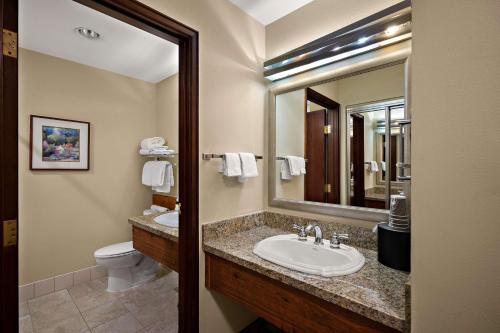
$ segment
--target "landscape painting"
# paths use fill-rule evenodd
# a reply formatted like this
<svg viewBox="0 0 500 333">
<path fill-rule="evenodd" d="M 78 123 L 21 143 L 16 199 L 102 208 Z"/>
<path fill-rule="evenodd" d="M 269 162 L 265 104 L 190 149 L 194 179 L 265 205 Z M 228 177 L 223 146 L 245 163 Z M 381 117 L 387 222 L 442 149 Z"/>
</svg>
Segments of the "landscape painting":
<svg viewBox="0 0 500 333">
<path fill-rule="evenodd" d="M 42 157 L 43 161 L 49 162 L 53 161 L 62 162 L 80 162 L 80 130 L 72 128 L 64 128 L 48 126 L 42 126 L 42 150 L 43 148 Z"/>
<path fill-rule="evenodd" d="M 42 116 L 30 115 L 30 170 L 83 170 L 88 171 L 90 168 L 89 158 L 90 148 L 90 122 Z"/>
</svg>

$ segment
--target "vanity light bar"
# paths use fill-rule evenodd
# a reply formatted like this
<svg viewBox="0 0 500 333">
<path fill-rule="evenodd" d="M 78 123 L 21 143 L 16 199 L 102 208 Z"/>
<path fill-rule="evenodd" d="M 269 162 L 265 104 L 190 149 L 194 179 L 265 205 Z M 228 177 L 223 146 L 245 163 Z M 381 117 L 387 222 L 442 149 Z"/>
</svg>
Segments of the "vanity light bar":
<svg viewBox="0 0 500 333">
<path fill-rule="evenodd" d="M 411 38 L 411 2 L 406 0 L 401 2 L 314 41 L 264 63 L 264 75 L 268 80 L 275 81 L 335 62 L 407 40 Z"/>
</svg>

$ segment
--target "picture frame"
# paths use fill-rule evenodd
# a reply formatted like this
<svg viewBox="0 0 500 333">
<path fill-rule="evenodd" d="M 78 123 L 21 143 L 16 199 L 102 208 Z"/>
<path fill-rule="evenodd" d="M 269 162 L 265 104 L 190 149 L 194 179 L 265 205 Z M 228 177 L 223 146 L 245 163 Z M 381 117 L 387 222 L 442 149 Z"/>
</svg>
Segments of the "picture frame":
<svg viewBox="0 0 500 333">
<path fill-rule="evenodd" d="M 90 122 L 35 115 L 30 115 L 30 170 L 45 170 L 88 171 L 90 164 Z"/>
</svg>

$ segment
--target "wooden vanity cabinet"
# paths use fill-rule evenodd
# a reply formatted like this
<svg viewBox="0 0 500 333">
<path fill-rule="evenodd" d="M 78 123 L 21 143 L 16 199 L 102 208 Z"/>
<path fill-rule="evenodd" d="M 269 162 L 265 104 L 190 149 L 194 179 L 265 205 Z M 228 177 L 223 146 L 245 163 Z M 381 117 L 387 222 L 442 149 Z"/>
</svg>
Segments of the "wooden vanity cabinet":
<svg viewBox="0 0 500 333">
<path fill-rule="evenodd" d="M 206 252 L 205 261 L 205 284 L 208 289 L 216 291 L 244 305 L 253 312 L 286 332 L 295 333 L 321 333 L 392 332 L 398 331 L 333 304 L 256 272 L 212 254 Z"/>
<path fill-rule="evenodd" d="M 177 272 L 178 272 L 178 242 L 162 237 L 147 231 L 134 226 L 132 231 L 133 235 L 133 247 L 145 255 L 150 257 L 160 263 Z"/>
</svg>

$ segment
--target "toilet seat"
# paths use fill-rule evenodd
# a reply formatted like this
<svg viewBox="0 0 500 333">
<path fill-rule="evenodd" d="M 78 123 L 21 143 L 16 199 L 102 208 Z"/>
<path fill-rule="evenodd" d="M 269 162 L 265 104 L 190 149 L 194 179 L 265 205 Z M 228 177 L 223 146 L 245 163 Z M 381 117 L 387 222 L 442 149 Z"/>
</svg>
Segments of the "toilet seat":
<svg viewBox="0 0 500 333">
<path fill-rule="evenodd" d="M 130 242 L 126 242 L 114 244 L 98 249 L 94 253 L 95 258 L 103 259 L 107 258 L 111 258 L 125 256 L 137 252 L 133 247 L 132 241 L 128 241 Z"/>
</svg>

